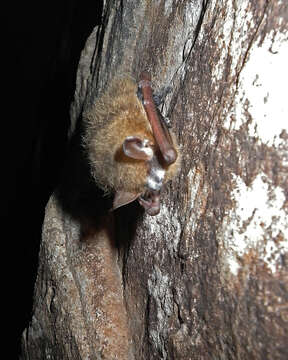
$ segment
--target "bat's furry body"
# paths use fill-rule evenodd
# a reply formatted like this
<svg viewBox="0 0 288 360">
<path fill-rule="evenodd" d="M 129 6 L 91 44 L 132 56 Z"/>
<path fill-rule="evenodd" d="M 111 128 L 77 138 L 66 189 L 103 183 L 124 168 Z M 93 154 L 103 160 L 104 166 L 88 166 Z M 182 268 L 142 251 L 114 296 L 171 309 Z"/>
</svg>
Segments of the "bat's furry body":
<svg viewBox="0 0 288 360">
<path fill-rule="evenodd" d="M 90 109 L 83 114 L 84 126 L 84 147 L 87 153 L 93 178 L 98 186 L 108 193 L 115 192 L 126 192 L 135 194 L 135 198 L 142 194 L 155 183 L 159 182 L 158 187 L 172 178 L 175 174 L 179 166 L 180 155 L 176 162 L 168 166 L 164 164 L 157 154 L 157 145 L 154 138 L 151 126 L 149 122 L 144 108 L 137 96 L 137 85 L 134 80 L 129 77 L 119 77 L 114 79 L 103 95 L 98 98 Z M 147 146 L 146 152 L 148 153 L 153 149 L 154 156 L 150 161 L 146 161 L 129 157 L 124 153 L 123 146 L 124 140 L 131 138 L 136 137 L 141 139 Z M 173 144 L 178 154 L 179 152 L 174 136 L 172 135 Z"/>
</svg>

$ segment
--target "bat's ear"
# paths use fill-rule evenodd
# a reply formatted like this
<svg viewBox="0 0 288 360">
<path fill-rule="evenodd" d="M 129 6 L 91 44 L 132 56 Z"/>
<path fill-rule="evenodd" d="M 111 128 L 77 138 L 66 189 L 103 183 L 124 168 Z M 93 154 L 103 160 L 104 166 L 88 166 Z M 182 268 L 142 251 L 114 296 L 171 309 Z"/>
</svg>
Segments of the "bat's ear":
<svg viewBox="0 0 288 360">
<path fill-rule="evenodd" d="M 141 160 L 151 160 L 154 154 L 152 149 L 149 145 L 149 140 L 145 139 L 143 140 L 138 137 L 134 136 L 127 136 L 123 143 L 123 150 L 126 156 L 127 156 L 134 159 Z"/>
<path fill-rule="evenodd" d="M 135 193 L 118 190 L 115 194 L 113 202 L 113 210 L 132 202 L 138 198 L 141 194 L 142 193 Z"/>
</svg>

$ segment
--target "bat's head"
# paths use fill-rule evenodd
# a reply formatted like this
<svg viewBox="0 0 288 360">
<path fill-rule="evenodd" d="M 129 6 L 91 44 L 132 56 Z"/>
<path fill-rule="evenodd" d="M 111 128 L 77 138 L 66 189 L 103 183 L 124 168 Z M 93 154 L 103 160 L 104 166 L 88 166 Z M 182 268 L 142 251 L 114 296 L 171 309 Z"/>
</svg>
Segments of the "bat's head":
<svg viewBox="0 0 288 360">
<path fill-rule="evenodd" d="M 137 199 L 139 203 L 149 215 L 153 216 L 158 214 L 160 210 L 160 192 L 165 182 L 171 179 L 178 169 L 178 164 L 174 162 L 173 164 L 167 164 L 158 146 L 153 142 L 147 139 L 142 139 L 136 136 L 128 136 L 123 143 L 123 152 L 128 158 L 143 162 L 143 164 L 146 168 L 146 179 L 142 191 L 116 191 L 113 205 L 113 209 L 123 206 Z"/>
</svg>

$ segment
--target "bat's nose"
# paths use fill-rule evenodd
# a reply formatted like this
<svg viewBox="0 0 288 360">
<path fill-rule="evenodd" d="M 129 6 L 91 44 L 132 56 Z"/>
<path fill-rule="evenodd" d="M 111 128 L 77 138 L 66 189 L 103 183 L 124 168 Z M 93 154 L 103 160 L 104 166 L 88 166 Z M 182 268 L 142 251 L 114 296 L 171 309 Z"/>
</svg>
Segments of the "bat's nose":
<svg viewBox="0 0 288 360">
<path fill-rule="evenodd" d="M 149 191 L 148 189 L 144 195 L 139 197 L 138 200 L 140 204 L 150 216 L 152 216 L 157 215 L 160 211 L 160 192 L 158 191 Z"/>
</svg>

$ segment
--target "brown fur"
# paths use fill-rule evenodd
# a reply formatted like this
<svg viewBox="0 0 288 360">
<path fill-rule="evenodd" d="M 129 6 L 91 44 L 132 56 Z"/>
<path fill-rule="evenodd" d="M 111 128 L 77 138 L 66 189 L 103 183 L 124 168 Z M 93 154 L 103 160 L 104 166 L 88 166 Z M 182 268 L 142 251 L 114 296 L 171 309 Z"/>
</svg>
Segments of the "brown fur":
<svg viewBox="0 0 288 360">
<path fill-rule="evenodd" d="M 84 122 L 85 126 L 84 145 L 87 151 L 94 179 L 99 187 L 108 192 L 121 190 L 135 192 L 139 193 L 144 191 L 146 182 L 148 169 L 147 162 L 130 158 L 125 155 L 123 151 L 122 144 L 127 136 L 136 136 L 142 139 L 147 139 L 153 143 L 155 143 L 151 127 L 142 104 L 137 97 L 137 85 L 130 77 L 119 77 L 114 80 L 102 96 L 98 98 L 93 107 L 84 113 Z M 167 169 L 165 181 L 170 180 L 178 169 L 180 156 L 178 156 L 178 160 Z M 174 136 L 172 135 L 176 150 L 179 153 Z"/>
</svg>

